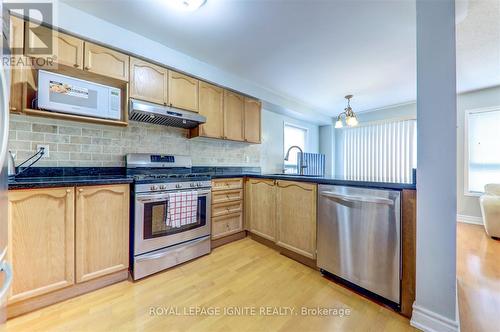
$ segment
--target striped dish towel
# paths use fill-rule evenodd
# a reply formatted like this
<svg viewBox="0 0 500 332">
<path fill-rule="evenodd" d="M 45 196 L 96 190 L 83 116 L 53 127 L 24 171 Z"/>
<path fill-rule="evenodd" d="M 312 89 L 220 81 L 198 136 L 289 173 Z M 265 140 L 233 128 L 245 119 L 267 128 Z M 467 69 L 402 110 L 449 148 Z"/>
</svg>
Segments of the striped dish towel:
<svg viewBox="0 0 500 332">
<path fill-rule="evenodd" d="M 169 193 L 169 201 L 168 212 L 166 220 L 166 226 L 174 228 L 178 228 L 183 226 L 197 222 L 197 210 L 198 196 L 197 191 L 183 191 L 185 192 Z"/>
</svg>

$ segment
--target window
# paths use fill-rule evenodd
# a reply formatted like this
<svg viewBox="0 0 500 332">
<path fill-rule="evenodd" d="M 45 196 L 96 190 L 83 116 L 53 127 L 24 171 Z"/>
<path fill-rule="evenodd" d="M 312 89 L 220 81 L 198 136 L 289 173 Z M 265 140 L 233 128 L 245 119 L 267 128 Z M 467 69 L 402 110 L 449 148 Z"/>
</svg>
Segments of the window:
<svg viewBox="0 0 500 332">
<path fill-rule="evenodd" d="M 340 152 L 338 157 L 342 159 L 340 164 L 343 170 L 343 177 L 348 180 L 389 182 L 402 183 L 412 183 L 413 179 L 412 173 L 412 169 L 416 167 L 416 120 L 405 120 L 403 121 L 385 122 L 351 128 L 347 128 L 341 129 L 340 142 Z"/>
<path fill-rule="evenodd" d="M 468 111 L 466 114 L 465 131 L 467 142 L 466 146 L 465 161 L 467 164 L 465 166 L 466 177 L 465 186 L 466 193 L 480 193 L 484 191 L 484 186 L 489 183 L 500 183 L 500 141 L 499 137 L 500 123 L 500 108 L 495 109 Z"/>
<path fill-rule="evenodd" d="M 307 129 L 297 126 L 285 123 L 284 126 L 284 156 L 289 148 L 294 145 L 299 146 L 306 153 L 307 133 Z M 284 161 L 285 173 L 297 173 L 297 156 L 298 150 L 294 148 L 290 153 L 288 161 Z"/>
</svg>

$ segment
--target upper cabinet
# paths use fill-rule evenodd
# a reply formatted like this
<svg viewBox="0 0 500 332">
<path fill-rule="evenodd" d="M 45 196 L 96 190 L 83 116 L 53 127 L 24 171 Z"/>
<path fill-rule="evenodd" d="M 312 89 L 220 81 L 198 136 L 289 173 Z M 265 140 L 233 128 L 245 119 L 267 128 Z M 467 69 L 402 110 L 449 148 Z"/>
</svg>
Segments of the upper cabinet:
<svg viewBox="0 0 500 332">
<path fill-rule="evenodd" d="M 52 38 L 53 53 L 55 57 L 55 61 L 59 64 L 81 69 L 83 68 L 83 59 L 84 41 L 80 39 L 42 26 L 37 28 L 36 30 L 30 29 L 29 24 L 26 24 L 26 34 L 32 34 L 31 38 L 26 38 L 25 43 L 26 55 L 35 57 L 40 55 L 31 50 L 35 50 L 33 49 L 44 47 L 43 41 Z"/>
<path fill-rule="evenodd" d="M 223 138 L 236 141 L 244 141 L 244 120 L 245 104 L 244 97 L 240 95 L 227 90 L 225 90 L 224 97 L 224 133 Z"/>
<path fill-rule="evenodd" d="M 261 102 L 258 100 L 245 97 L 244 128 L 245 142 L 257 143 L 261 143 Z"/>
<path fill-rule="evenodd" d="M 211 84 L 203 82 L 200 82 L 199 91 L 199 113 L 207 118 L 206 123 L 199 126 L 199 130 L 200 136 L 215 138 L 223 138 L 223 110 L 224 90 L 221 88 Z"/>
<path fill-rule="evenodd" d="M 198 97 L 199 81 L 196 79 L 186 75 L 170 70 L 169 69 L 168 78 L 168 93 L 169 105 L 175 107 L 195 112 L 198 112 Z"/>
<path fill-rule="evenodd" d="M 129 56 L 125 54 L 88 42 L 84 42 L 84 70 L 94 73 L 106 76 L 125 81 L 129 81 Z"/>
<path fill-rule="evenodd" d="M 136 58 L 130 57 L 130 97 L 154 103 L 163 104 L 167 104 L 168 100 L 167 86 L 168 78 L 168 70 L 164 68 Z"/>
<path fill-rule="evenodd" d="M 22 99 L 23 83 L 24 79 L 23 74 L 23 70 L 16 68 L 11 67 L 11 79 L 10 94 L 9 107 L 10 111 L 22 111 Z M 24 45 L 24 21 L 18 17 L 12 16 L 10 18 L 10 40 L 9 42 L 11 49 L 12 54 L 22 54 Z"/>
</svg>

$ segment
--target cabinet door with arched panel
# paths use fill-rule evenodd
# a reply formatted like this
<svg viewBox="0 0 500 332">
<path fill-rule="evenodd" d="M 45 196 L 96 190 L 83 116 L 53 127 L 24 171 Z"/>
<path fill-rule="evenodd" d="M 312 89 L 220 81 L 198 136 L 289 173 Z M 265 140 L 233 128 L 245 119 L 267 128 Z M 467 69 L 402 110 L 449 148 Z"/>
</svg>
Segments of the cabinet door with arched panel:
<svg viewBox="0 0 500 332">
<path fill-rule="evenodd" d="M 84 282 L 90 280 L 128 268 L 129 258 L 129 185 L 115 185 L 76 187 L 76 282 Z"/>
</svg>

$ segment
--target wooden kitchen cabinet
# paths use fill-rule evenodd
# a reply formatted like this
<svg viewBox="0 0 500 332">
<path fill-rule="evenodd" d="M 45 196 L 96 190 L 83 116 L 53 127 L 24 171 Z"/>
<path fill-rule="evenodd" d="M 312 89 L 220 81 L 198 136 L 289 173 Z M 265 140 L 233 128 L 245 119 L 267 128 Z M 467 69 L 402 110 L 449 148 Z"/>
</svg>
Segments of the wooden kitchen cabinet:
<svg viewBox="0 0 500 332">
<path fill-rule="evenodd" d="M 261 143 L 261 102 L 258 100 L 246 97 L 245 99 L 244 124 L 244 139 L 246 142 L 257 143 Z"/>
<path fill-rule="evenodd" d="M 240 212 L 235 213 L 212 218 L 212 239 L 214 240 L 228 236 L 243 231 L 243 214 Z"/>
<path fill-rule="evenodd" d="M 128 268 L 129 222 L 129 185 L 106 185 L 104 186 L 76 187 L 76 282 L 83 282 Z"/>
<path fill-rule="evenodd" d="M 316 184 L 278 180 L 276 186 L 276 223 L 277 227 L 276 238 L 276 244 L 285 248 L 312 259 L 316 259 L 316 211 L 317 189 Z"/>
<path fill-rule="evenodd" d="M 247 196 L 248 217 L 247 226 L 250 232 L 272 241 L 276 241 L 276 189 L 274 180 L 251 178 L 246 183 L 247 187 L 248 197 Z"/>
<path fill-rule="evenodd" d="M 232 140 L 237 141 L 244 141 L 244 122 L 245 104 L 244 97 L 231 91 L 225 90 L 224 93 L 224 133 L 223 135 L 224 139 Z"/>
<path fill-rule="evenodd" d="M 205 82 L 200 82 L 199 89 L 199 113 L 207 118 L 206 123 L 199 125 L 199 127 L 194 129 L 195 133 L 191 132 L 193 136 L 200 136 L 214 138 L 223 138 L 224 133 L 223 130 L 223 124 L 224 120 L 223 115 L 223 104 L 224 90 L 221 88 Z"/>
<path fill-rule="evenodd" d="M 8 198 L 9 202 L 8 219 L 9 225 L 8 260 L 12 265 L 14 278 L 9 299 L 9 304 L 51 292 L 74 284 L 74 188 L 51 188 L 9 191 Z"/>
<path fill-rule="evenodd" d="M 89 42 L 84 42 L 84 70 L 93 73 L 113 78 L 124 81 L 129 81 L 129 56 L 114 50 Z"/>
<path fill-rule="evenodd" d="M 168 77 L 168 70 L 164 68 L 136 58 L 130 57 L 130 97 L 133 98 L 159 104 L 167 104 L 168 100 L 168 91 L 167 87 Z"/>
<path fill-rule="evenodd" d="M 198 98 L 199 80 L 189 76 L 170 70 L 168 72 L 168 97 L 170 106 L 179 108 L 195 112 L 198 112 Z"/>
<path fill-rule="evenodd" d="M 212 242 L 214 247 L 245 237 L 245 233 L 243 227 L 243 178 L 228 178 L 226 179 L 212 179 L 211 207 L 212 235 L 212 240 L 221 240 Z M 230 238 L 232 234 L 235 238 Z"/>
<path fill-rule="evenodd" d="M 55 61 L 59 64 L 81 69 L 83 68 L 83 62 L 84 42 L 83 40 L 49 28 L 41 26 L 31 30 L 28 22 L 26 25 L 26 35 L 31 34 L 37 35 L 25 39 L 26 47 L 25 45 L 26 55 L 36 57 L 41 54 L 31 53 L 29 49 L 36 48 L 41 48 L 46 47 L 43 40 L 52 39 L 53 54 L 55 57 Z"/>
<path fill-rule="evenodd" d="M 22 110 L 23 87 L 24 77 L 23 79 L 24 73 L 23 69 L 10 67 L 11 75 L 9 109 L 11 111 L 18 112 Z M 19 18 L 14 16 L 10 16 L 10 27 L 9 25 L 10 33 L 10 38 L 9 42 L 11 49 L 12 55 L 18 55 L 23 54 L 24 42 L 24 21 Z"/>
</svg>

